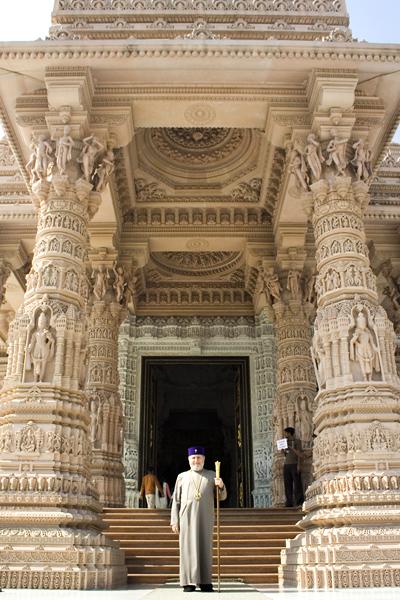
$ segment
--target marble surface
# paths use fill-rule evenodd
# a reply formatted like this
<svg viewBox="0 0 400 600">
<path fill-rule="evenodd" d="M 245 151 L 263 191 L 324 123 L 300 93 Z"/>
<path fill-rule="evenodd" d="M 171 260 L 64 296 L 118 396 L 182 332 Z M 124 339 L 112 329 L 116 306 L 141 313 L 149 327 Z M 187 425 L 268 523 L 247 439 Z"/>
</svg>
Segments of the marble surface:
<svg viewBox="0 0 400 600">
<path fill-rule="evenodd" d="M 272 587 L 261 587 L 257 588 L 236 582 L 221 584 L 221 590 L 219 594 L 202 593 L 202 598 L 218 597 L 224 600 L 400 600 L 400 589 L 396 588 L 348 590 L 336 590 L 299 592 L 295 590 L 282 590 Z M 169 584 L 156 588 L 149 586 L 137 586 L 116 590 L 67 591 L 41 590 L 4 590 L 0 598 L 14 600 L 143 600 L 175 600 L 179 598 L 198 598 L 199 590 L 188 596 L 175 584 Z"/>
</svg>

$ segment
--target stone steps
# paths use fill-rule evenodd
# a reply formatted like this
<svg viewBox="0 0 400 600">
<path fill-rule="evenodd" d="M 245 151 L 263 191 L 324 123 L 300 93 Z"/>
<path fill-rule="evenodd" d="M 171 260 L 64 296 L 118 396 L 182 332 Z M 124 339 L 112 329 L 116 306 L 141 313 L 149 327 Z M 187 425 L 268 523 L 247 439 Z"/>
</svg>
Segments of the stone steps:
<svg viewBox="0 0 400 600">
<path fill-rule="evenodd" d="M 294 537 L 301 531 L 296 525 L 302 514 L 295 509 L 221 509 L 221 526 L 220 533 L 221 555 L 221 578 L 256 584 L 272 584 L 278 582 L 278 567 L 280 563 L 280 551 L 285 545 L 286 540 Z M 169 524 L 170 510 L 162 510 L 105 508 L 104 519 L 108 526 L 107 535 L 118 541 L 125 554 L 129 584 L 147 583 L 156 585 L 177 580 L 179 576 L 179 553 L 177 536 L 172 533 Z M 214 577 L 216 577 L 216 534 L 214 540 Z"/>
</svg>

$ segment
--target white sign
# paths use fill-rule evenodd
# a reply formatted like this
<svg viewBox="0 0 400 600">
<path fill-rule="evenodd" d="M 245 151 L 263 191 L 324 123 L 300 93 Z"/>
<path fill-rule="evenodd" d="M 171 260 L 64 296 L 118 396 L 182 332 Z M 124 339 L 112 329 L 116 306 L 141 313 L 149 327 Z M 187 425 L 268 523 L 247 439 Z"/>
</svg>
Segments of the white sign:
<svg viewBox="0 0 400 600">
<path fill-rule="evenodd" d="M 287 438 L 285 438 L 277 440 L 277 446 L 278 450 L 283 450 L 288 448 Z"/>
</svg>

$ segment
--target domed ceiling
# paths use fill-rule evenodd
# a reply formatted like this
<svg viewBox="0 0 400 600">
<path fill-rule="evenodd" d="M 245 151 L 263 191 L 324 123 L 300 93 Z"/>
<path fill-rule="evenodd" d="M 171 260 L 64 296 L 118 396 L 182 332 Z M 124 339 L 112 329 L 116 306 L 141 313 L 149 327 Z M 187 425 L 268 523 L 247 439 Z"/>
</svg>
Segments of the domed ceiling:
<svg viewBox="0 0 400 600">
<path fill-rule="evenodd" d="M 210 190 L 220 191 L 224 186 L 236 181 L 256 168 L 259 151 L 259 136 L 257 132 L 249 129 L 227 128 L 149 128 L 138 131 L 136 138 L 138 165 L 141 173 L 136 173 L 136 178 L 149 176 L 160 184 L 164 184 L 175 191 L 183 190 L 190 191 L 195 195 Z"/>
</svg>

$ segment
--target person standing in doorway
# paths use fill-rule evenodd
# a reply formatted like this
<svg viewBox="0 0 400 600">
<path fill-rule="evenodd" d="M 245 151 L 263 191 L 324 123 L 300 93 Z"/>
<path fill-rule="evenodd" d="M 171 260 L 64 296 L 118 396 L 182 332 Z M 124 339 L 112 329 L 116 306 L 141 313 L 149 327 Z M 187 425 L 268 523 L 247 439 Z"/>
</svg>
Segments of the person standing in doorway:
<svg viewBox="0 0 400 600">
<path fill-rule="evenodd" d="M 216 478 L 214 471 L 204 469 L 205 457 L 205 451 L 203 447 L 197 446 L 188 449 L 189 470 L 179 474 L 175 485 L 171 513 L 171 526 L 174 533 L 179 534 L 180 562 L 180 584 L 185 592 L 194 592 L 198 585 L 202 592 L 213 592 L 212 579 L 213 539 L 214 517 L 214 496 L 216 487 L 220 488 L 220 499 L 225 500 L 227 496 L 226 488 L 221 478 Z"/>
<path fill-rule="evenodd" d="M 301 474 L 299 468 L 302 451 L 301 442 L 295 436 L 295 429 L 292 427 L 288 427 L 284 429 L 286 435 L 288 447 L 283 452 L 285 453 L 284 468 L 283 472 L 286 501 L 285 507 L 291 507 L 301 505 L 304 500 L 301 478 Z"/>
<path fill-rule="evenodd" d="M 155 491 L 157 487 L 161 497 L 163 494 L 163 490 L 161 485 L 159 481 L 154 472 L 154 467 L 148 467 L 146 475 L 143 477 L 140 492 L 141 497 L 146 497 L 147 509 L 155 509 Z"/>
</svg>

